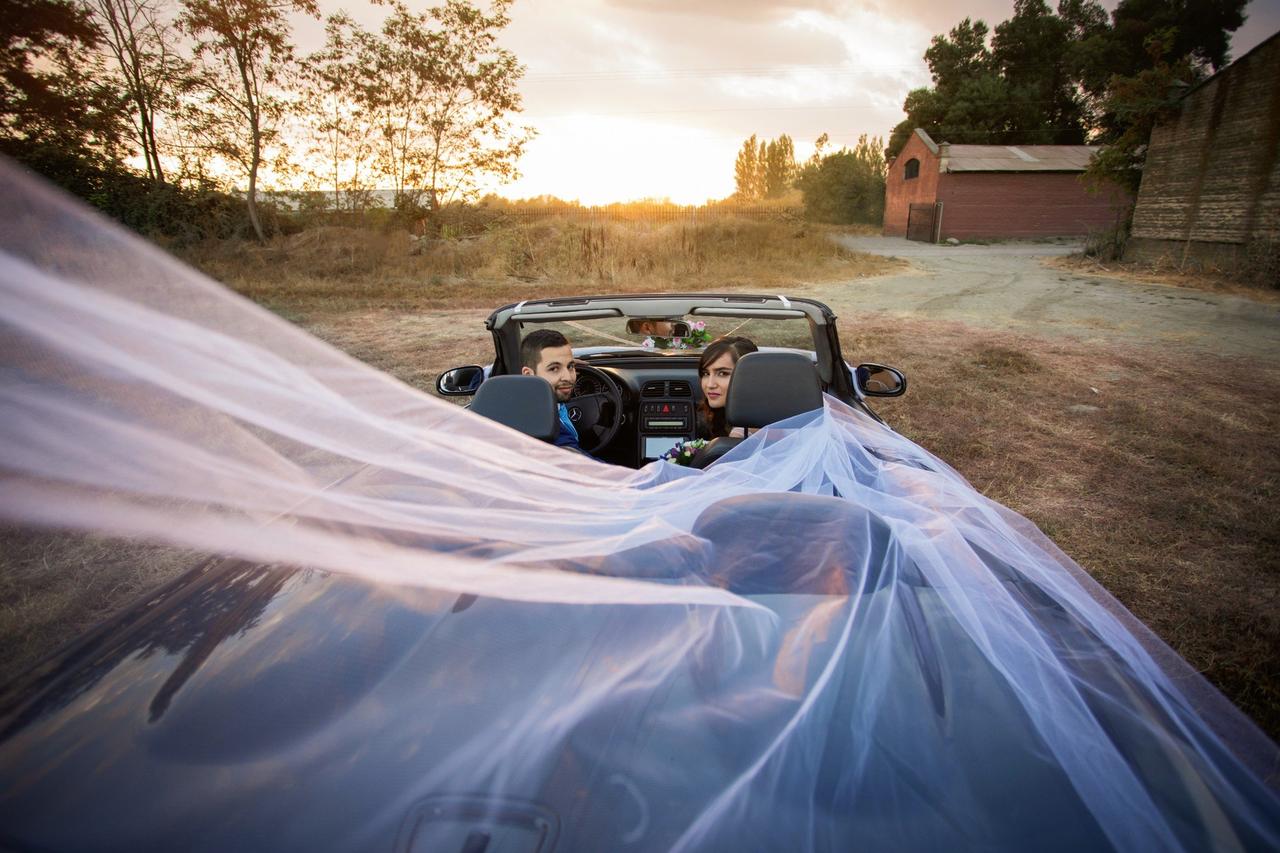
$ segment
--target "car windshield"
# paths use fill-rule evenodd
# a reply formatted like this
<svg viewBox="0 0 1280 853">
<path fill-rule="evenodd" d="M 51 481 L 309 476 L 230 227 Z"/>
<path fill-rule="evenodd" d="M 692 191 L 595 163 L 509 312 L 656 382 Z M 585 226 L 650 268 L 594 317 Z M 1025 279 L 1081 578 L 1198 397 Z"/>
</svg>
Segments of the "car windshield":
<svg viewBox="0 0 1280 853">
<path fill-rule="evenodd" d="M 689 350 L 698 351 L 715 338 L 727 335 L 739 335 L 749 338 L 758 346 L 813 350 L 814 342 L 811 326 L 806 318 L 772 319 L 741 316 L 735 317 L 690 315 L 685 317 L 668 317 L 663 320 L 682 320 L 690 325 L 690 336 L 676 337 L 628 331 L 628 318 L 620 317 L 541 323 L 525 322 L 521 324 L 522 337 L 539 328 L 553 329 L 563 334 L 575 348 L 590 347 L 629 347 L 667 351 Z M 662 330 L 668 326 L 656 321 L 647 327 Z"/>
</svg>

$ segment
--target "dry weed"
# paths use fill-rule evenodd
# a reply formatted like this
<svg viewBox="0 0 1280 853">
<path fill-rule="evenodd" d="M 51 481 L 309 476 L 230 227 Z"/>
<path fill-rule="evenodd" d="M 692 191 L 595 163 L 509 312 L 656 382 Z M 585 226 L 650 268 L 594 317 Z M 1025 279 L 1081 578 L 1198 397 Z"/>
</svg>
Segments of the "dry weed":
<svg viewBox="0 0 1280 853">
<path fill-rule="evenodd" d="M 1112 260 L 1104 262 L 1092 257 L 1070 255 L 1045 260 L 1048 265 L 1078 273 L 1100 275 L 1111 278 L 1233 295 L 1270 303 L 1280 303 L 1280 286 L 1272 280 L 1270 284 L 1250 283 L 1238 275 L 1210 270 L 1184 271 L 1175 263 L 1152 263 Z"/>
<path fill-rule="evenodd" d="M 531 296 L 551 297 L 585 292 L 606 293 L 763 289 L 771 291 L 804 282 L 849 279 L 886 272 L 902 266 L 901 262 L 848 251 L 827 238 L 829 227 L 785 222 L 714 217 L 700 223 L 609 222 L 597 224 L 550 218 L 523 225 L 499 227 L 473 238 L 413 240 L 406 232 L 388 233 L 333 227 L 317 229 L 260 246 L 242 243 L 205 244 L 187 251 L 186 259 L 235 289 L 293 319 L 365 309 L 428 310 L 490 307 Z"/>
<path fill-rule="evenodd" d="M 982 492 L 1030 518 L 1120 600 L 1275 737 L 1280 736 L 1280 531 L 1275 508 L 1280 477 L 1280 369 L 1238 359 L 1182 355 L 1175 349 L 1042 340 L 941 322 L 866 315 L 839 327 L 847 358 L 892 363 L 909 373 L 910 391 L 877 407 L 895 428 L 952 464 Z M 608 276 L 621 269 L 617 289 L 671 290 L 671 271 L 705 265 L 705 289 L 760 288 L 782 276 L 870 269 L 856 256 L 772 264 L 770 252 L 756 245 L 764 232 L 728 225 L 700 232 L 693 250 L 678 229 L 649 227 L 644 234 L 608 230 L 603 237 L 552 223 L 542 228 L 437 246 L 450 260 L 407 254 L 395 234 L 369 243 L 363 233 L 337 233 L 219 257 L 217 248 L 203 248 L 205 267 L 235 272 L 230 282 L 361 359 L 427 391 L 444 367 L 487 360 L 492 353 L 480 321 L 497 304 L 529 297 L 608 290 Z M 0 678 L 190 562 L 109 541 L 42 535 L 29 542 L 9 533 L 2 541 L 6 571 L 0 573 L 0 639 L 7 651 Z M 493 271 L 567 269 L 592 278 L 529 283 Z M 416 271 L 415 264 L 435 264 L 440 281 Z M 682 259 L 657 258 L 664 246 Z M 445 269 L 469 272 L 454 282 Z M 371 265 L 374 271 L 362 277 L 352 270 Z"/>
<path fill-rule="evenodd" d="M 1280 735 L 1280 527 L 1275 509 L 1280 473 L 1280 369 L 1242 360 L 1143 347 L 1039 340 L 948 324 L 894 318 L 840 328 L 847 355 L 885 361 L 907 370 L 911 386 L 906 396 L 877 407 L 895 428 L 952 464 L 982 492 L 1032 519 L 1128 608 L 1274 736 Z"/>
</svg>

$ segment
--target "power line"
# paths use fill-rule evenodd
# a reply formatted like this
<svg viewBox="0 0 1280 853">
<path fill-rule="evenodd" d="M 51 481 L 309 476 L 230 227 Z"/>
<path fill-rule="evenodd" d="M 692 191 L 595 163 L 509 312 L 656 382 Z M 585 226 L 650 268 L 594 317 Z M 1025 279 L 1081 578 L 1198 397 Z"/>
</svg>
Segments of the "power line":
<svg viewBox="0 0 1280 853">
<path fill-rule="evenodd" d="M 816 65 L 754 66 L 707 68 L 541 72 L 526 73 L 522 78 L 527 81 L 542 82 L 576 82 L 586 80 L 610 81 L 619 80 L 671 80 L 728 77 L 770 77 L 784 74 L 807 73 L 816 73 L 834 76 L 861 76 L 882 73 L 892 70 L 914 70 L 927 71 L 927 67 L 920 62 L 909 64 L 875 66 L 868 68 L 857 69 L 846 66 Z"/>
</svg>

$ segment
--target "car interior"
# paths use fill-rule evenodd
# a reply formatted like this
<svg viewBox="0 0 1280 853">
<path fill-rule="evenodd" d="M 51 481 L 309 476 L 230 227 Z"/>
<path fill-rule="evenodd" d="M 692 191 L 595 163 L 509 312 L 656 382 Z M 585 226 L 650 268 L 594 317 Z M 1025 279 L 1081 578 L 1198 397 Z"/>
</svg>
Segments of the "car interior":
<svg viewBox="0 0 1280 853">
<path fill-rule="evenodd" d="M 578 432 L 581 448 L 602 461 L 637 469 L 697 436 L 697 411 L 702 395 L 698 366 L 702 349 L 715 338 L 732 335 L 750 338 L 760 350 L 739 360 L 726 399 L 726 421 L 750 431 L 821 406 L 824 391 L 877 417 L 862 401 L 865 396 L 896 396 L 906 389 L 901 372 L 872 363 L 852 368 L 842 360 L 831 311 L 821 303 L 777 297 L 677 295 L 668 296 L 606 297 L 521 303 L 496 310 L 486 322 L 497 349 L 494 365 L 458 367 L 439 376 L 436 389 L 444 396 L 475 396 L 471 410 L 544 441 L 554 441 L 558 433 L 556 404 L 548 383 L 536 377 L 520 377 L 519 344 L 533 330 L 547 328 L 561 332 L 574 348 L 577 382 L 566 409 Z M 740 439 L 717 439 L 697 455 L 694 467 L 710 465 L 739 443 Z"/>
<path fill-rule="evenodd" d="M 579 434 L 585 449 L 606 461 L 636 467 L 657 458 L 680 442 L 691 440 L 696 432 L 694 407 L 698 398 L 695 360 L 692 366 L 665 364 L 655 368 L 613 364 L 604 368 L 584 367 L 591 377 L 584 382 L 580 374 L 578 394 L 568 402 L 569 410 L 590 408 L 592 413 L 578 415 L 585 429 Z M 822 390 L 814 363 L 804 354 L 788 352 L 756 352 L 740 359 L 726 400 L 728 422 L 751 431 L 822 406 Z M 553 442 L 559 432 L 556 402 L 549 383 L 533 375 L 493 376 L 480 386 L 470 410 L 542 441 Z M 693 467 L 707 467 L 742 441 L 743 437 L 716 437 L 696 458 Z"/>
</svg>

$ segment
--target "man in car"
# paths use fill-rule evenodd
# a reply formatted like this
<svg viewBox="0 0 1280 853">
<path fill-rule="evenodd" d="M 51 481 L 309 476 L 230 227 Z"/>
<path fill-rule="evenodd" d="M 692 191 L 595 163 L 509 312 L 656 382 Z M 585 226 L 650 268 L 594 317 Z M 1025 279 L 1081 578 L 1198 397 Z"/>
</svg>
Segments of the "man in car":
<svg viewBox="0 0 1280 853">
<path fill-rule="evenodd" d="M 576 429 L 571 421 L 565 403 L 572 395 L 576 380 L 576 369 L 571 345 L 562 333 L 549 329 L 537 329 L 526 336 L 521 343 L 522 374 L 539 376 L 551 384 L 558 404 L 560 431 L 555 441 L 556 445 L 585 453 L 580 446 Z"/>
</svg>

